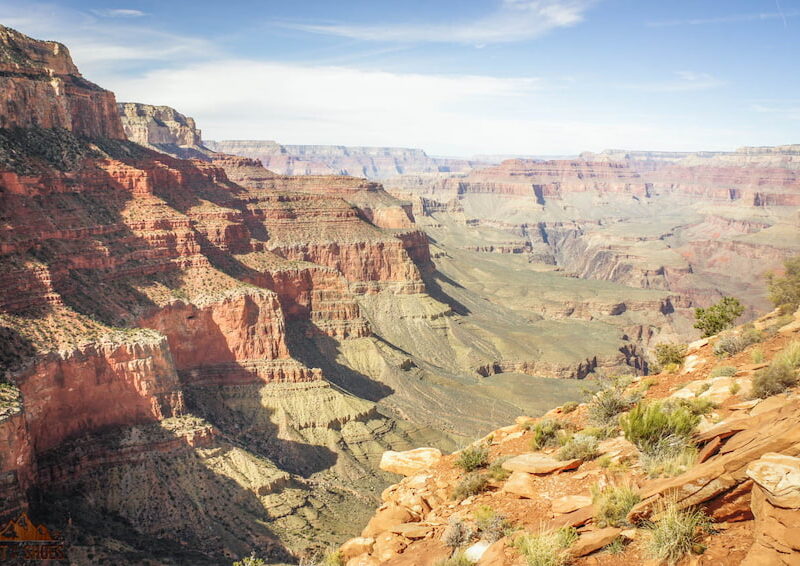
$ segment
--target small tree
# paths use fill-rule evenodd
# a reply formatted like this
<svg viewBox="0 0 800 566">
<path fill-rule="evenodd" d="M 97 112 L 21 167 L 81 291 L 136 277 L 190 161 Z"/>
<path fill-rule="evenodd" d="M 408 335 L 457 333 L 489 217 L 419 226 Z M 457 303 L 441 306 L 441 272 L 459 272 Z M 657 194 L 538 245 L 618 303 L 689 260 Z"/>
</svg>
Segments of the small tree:
<svg viewBox="0 0 800 566">
<path fill-rule="evenodd" d="M 744 307 L 739 300 L 733 297 L 723 297 L 720 302 L 707 308 L 695 308 L 695 317 L 696 321 L 694 327 L 702 331 L 704 337 L 712 336 L 732 326 L 734 321 L 744 313 Z"/>
<path fill-rule="evenodd" d="M 785 309 L 785 311 L 793 311 L 800 307 L 800 255 L 784 261 L 784 276 L 780 277 L 773 273 L 766 274 L 769 297 L 775 307 Z"/>
</svg>

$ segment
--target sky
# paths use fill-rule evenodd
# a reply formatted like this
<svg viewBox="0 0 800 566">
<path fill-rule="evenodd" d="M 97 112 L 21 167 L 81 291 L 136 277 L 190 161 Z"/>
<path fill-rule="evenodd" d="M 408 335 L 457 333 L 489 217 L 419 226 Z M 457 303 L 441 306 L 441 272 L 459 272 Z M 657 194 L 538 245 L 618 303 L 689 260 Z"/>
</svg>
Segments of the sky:
<svg viewBox="0 0 800 566">
<path fill-rule="evenodd" d="M 269 139 L 288 144 L 326 144 L 422 147 L 431 155 L 467 156 L 479 154 L 566 155 L 612 148 L 683 151 L 729 150 L 739 146 L 800 143 L 800 0 L 336 0 L 251 1 L 121 0 L 117 2 L 74 0 L 51 3 L 0 0 L 0 22 L 31 36 L 66 43 L 84 77 L 115 92 L 118 101 L 168 105 L 196 119 L 205 139 Z"/>
</svg>

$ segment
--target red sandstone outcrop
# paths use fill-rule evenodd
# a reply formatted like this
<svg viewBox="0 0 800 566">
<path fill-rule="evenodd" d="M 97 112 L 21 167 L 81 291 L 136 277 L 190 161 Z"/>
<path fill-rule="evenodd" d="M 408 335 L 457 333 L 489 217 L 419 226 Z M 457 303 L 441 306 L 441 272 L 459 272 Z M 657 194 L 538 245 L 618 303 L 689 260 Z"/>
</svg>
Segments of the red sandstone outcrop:
<svg viewBox="0 0 800 566">
<path fill-rule="evenodd" d="M 118 117 L 114 95 L 83 78 L 73 63 L 66 47 L 58 42 L 36 41 L 12 29 L 0 26 L 0 46 L 2 53 L 0 60 L 0 88 L 3 92 L 4 98 L 0 111 L 0 128 L 19 127 L 63 128 L 81 135 L 125 139 L 125 135 Z"/>
</svg>

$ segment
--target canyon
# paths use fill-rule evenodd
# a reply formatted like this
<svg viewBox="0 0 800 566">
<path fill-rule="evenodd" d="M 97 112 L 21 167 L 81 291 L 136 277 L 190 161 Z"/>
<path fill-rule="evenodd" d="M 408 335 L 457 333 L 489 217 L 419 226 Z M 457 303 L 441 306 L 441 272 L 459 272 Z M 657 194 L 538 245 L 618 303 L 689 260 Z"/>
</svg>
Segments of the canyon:
<svg viewBox="0 0 800 566">
<path fill-rule="evenodd" d="M 763 275 L 800 250 L 798 147 L 750 148 L 719 154 L 658 154 L 617 151 L 558 160 L 511 159 L 495 165 L 482 160 L 432 158 L 419 149 L 281 145 L 275 142 L 204 141 L 195 121 L 171 107 L 125 102 L 81 76 L 66 47 L 0 27 L 0 88 L 8 95 L 0 109 L 0 362 L 0 520 L 11 520 L 23 512 L 64 533 L 72 562 L 223 564 L 255 553 L 275 563 L 290 563 L 341 542 L 362 530 L 394 474 L 378 466 L 383 454 L 428 445 L 447 452 L 522 415 L 536 415 L 581 397 L 599 375 L 648 373 L 649 351 L 658 342 L 693 339 L 692 310 L 732 293 L 749 307 L 748 317 L 766 309 Z"/>
</svg>

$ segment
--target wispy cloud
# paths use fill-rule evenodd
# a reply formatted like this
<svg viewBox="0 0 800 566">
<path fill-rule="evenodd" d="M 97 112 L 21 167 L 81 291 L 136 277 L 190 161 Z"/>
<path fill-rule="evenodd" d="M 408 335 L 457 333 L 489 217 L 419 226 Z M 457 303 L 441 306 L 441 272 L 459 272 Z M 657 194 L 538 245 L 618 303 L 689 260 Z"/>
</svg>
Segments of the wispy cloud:
<svg viewBox="0 0 800 566">
<path fill-rule="evenodd" d="M 488 44 L 514 42 L 536 38 L 553 29 L 573 26 L 583 21 L 585 13 L 596 0 L 502 0 L 500 7 L 495 12 L 477 20 L 458 23 L 419 25 L 390 24 L 382 25 L 358 25 L 336 24 L 331 25 L 279 24 L 284 27 L 312 33 L 340 36 L 354 39 L 372 41 L 417 43 L 428 42 L 472 44 L 482 46 Z"/>
<path fill-rule="evenodd" d="M 648 92 L 686 92 L 707 90 L 719 87 L 725 85 L 724 81 L 708 73 L 703 72 L 685 71 L 675 71 L 671 77 L 662 81 L 656 81 L 631 84 L 623 84 L 623 88 Z"/>
<path fill-rule="evenodd" d="M 782 118 L 793 120 L 800 120 L 800 101 L 788 101 L 784 102 L 774 102 L 756 103 L 751 106 L 752 110 L 758 113 L 765 114 L 772 114 Z"/>
<path fill-rule="evenodd" d="M 735 14 L 706 18 L 684 19 L 658 21 L 646 22 L 647 27 L 671 27 L 676 26 L 722 24 L 748 22 L 778 20 L 783 20 L 785 26 L 788 19 L 800 16 L 800 10 L 785 12 L 779 9 L 777 12 L 769 12 L 742 14 Z"/>
<path fill-rule="evenodd" d="M 91 12 L 101 17 L 116 18 L 134 18 L 146 16 L 147 14 L 142 11 L 134 9 L 96 9 Z"/>
</svg>

